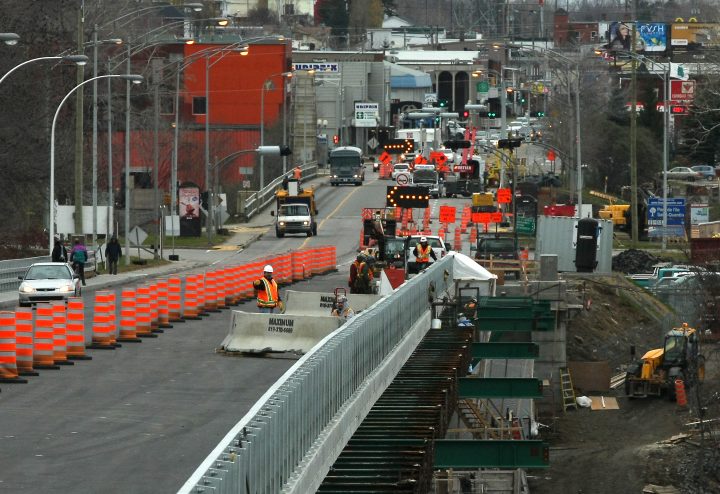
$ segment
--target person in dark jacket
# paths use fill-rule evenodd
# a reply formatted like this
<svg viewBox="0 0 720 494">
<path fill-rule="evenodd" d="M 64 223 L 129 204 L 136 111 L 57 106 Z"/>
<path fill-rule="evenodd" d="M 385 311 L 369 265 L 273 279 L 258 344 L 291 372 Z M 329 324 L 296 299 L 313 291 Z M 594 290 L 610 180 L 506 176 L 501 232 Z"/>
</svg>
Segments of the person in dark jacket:
<svg viewBox="0 0 720 494">
<path fill-rule="evenodd" d="M 122 255 L 122 250 L 117 238 L 114 235 L 110 240 L 106 247 L 106 251 L 105 252 L 108 263 L 109 270 L 109 274 L 113 275 L 117 275 L 117 268 L 119 259 Z"/>
<path fill-rule="evenodd" d="M 62 262 L 64 263 L 68 261 L 68 254 L 63 242 L 59 237 L 55 237 L 53 250 L 52 251 L 51 258 L 52 262 Z"/>
</svg>

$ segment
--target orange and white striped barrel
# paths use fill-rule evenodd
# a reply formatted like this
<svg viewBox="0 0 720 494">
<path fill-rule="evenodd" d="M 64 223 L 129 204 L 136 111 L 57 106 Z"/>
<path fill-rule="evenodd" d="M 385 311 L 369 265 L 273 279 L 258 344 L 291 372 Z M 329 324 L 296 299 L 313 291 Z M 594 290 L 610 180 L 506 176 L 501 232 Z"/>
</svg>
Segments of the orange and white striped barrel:
<svg viewBox="0 0 720 494">
<path fill-rule="evenodd" d="M 92 341 L 88 348 L 99 349 L 115 349 L 110 332 L 110 292 L 103 290 L 95 292 L 95 297 L 93 314 Z"/>
<path fill-rule="evenodd" d="M 66 334 L 67 322 L 65 301 L 52 301 L 51 305 L 53 312 L 53 323 L 54 345 L 53 359 L 56 365 L 74 365 L 74 363 L 69 361 L 67 357 L 67 338 Z"/>
<path fill-rule="evenodd" d="M 305 252 L 301 250 L 294 250 L 291 255 L 291 272 L 292 282 L 301 281 L 304 279 L 305 265 Z"/>
<path fill-rule="evenodd" d="M 216 281 L 215 279 L 216 275 L 215 271 L 209 271 L 204 273 L 204 288 L 201 293 L 203 297 L 202 312 L 213 312 L 217 311 L 216 298 Z"/>
<path fill-rule="evenodd" d="M 471 245 L 475 245 L 477 241 L 477 233 L 478 235 L 477 228 L 474 226 L 473 226 L 470 231 L 470 241 Z"/>
<path fill-rule="evenodd" d="M 217 309 L 226 309 L 226 294 L 228 291 L 228 268 L 223 268 L 216 271 L 215 276 L 215 304 Z"/>
<path fill-rule="evenodd" d="M 68 358 L 74 360 L 90 360 L 93 358 L 85 354 L 85 329 L 84 300 L 80 297 L 72 297 L 68 299 L 66 317 L 67 321 L 66 326 L 67 354 Z"/>
<path fill-rule="evenodd" d="M 197 277 L 200 275 L 188 275 L 185 280 L 184 308 L 183 315 L 183 319 L 195 320 L 199 319 L 199 305 L 197 287 Z"/>
<path fill-rule="evenodd" d="M 454 251 L 458 252 L 462 252 L 462 245 L 461 228 L 457 227 L 455 229 L 454 238 L 454 242 L 452 246 Z"/>
<path fill-rule="evenodd" d="M 240 279 L 242 267 L 243 266 L 237 265 L 227 269 L 227 277 L 228 289 L 225 294 L 226 307 L 237 305 L 240 299 L 241 285 L 241 279 Z"/>
<path fill-rule="evenodd" d="M 165 332 L 159 327 L 159 304 L 157 296 L 157 283 L 153 282 L 148 285 L 150 296 L 149 295 L 150 307 L 150 325 L 152 333 L 161 333 Z"/>
<path fill-rule="evenodd" d="M 130 288 L 124 288 L 121 293 L 119 331 L 118 341 L 127 342 L 138 342 L 143 341 L 137 337 L 136 328 L 136 291 Z"/>
<path fill-rule="evenodd" d="M 31 307 L 19 307 L 15 309 L 16 355 L 17 367 L 20 375 L 27 376 L 35 376 L 39 375 L 33 368 L 33 312 Z"/>
<path fill-rule="evenodd" d="M 0 311 L 0 382 L 17 383 L 26 383 L 28 380 L 20 378 L 17 365 L 16 346 L 16 338 L 15 313 L 11 311 Z"/>
<path fill-rule="evenodd" d="M 257 262 L 251 262 L 242 266 L 241 275 L 241 299 L 250 299 L 254 297 L 254 290 L 253 283 L 255 279 L 260 277 L 257 274 Z"/>
<path fill-rule="evenodd" d="M 208 306 L 207 295 L 207 277 L 205 273 L 196 275 L 196 279 L 198 310 L 198 316 L 206 316 L 210 314 L 207 310 Z"/>
<path fill-rule="evenodd" d="M 182 313 L 182 279 L 179 277 L 170 277 L 168 280 L 168 304 L 169 318 L 170 322 L 183 322 Z"/>
<path fill-rule="evenodd" d="M 122 346 L 117 344 L 117 300 L 115 291 L 108 291 L 108 334 L 109 334 L 111 343 L 116 346 Z"/>
<path fill-rule="evenodd" d="M 169 280 L 160 277 L 157 282 L 157 292 L 158 308 L 159 328 L 173 328 L 172 324 L 170 324 L 169 305 Z"/>
<path fill-rule="evenodd" d="M 144 285 L 137 288 L 136 293 L 136 335 L 139 337 L 156 337 L 152 331 L 151 294 L 150 286 Z"/>
<path fill-rule="evenodd" d="M 33 343 L 33 367 L 37 369 L 59 369 L 59 366 L 55 365 L 53 358 L 54 346 L 53 311 L 51 306 L 47 304 L 38 304 L 36 308 L 35 323 L 35 333 Z"/>
</svg>

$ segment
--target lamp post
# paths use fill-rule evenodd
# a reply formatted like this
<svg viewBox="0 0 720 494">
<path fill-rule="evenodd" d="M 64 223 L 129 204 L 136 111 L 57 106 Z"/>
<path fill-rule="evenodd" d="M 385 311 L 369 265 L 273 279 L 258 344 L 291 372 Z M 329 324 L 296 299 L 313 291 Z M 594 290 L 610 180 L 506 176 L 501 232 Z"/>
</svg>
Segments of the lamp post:
<svg viewBox="0 0 720 494">
<path fill-rule="evenodd" d="M 19 34 L 13 33 L 0 33 L 0 41 L 7 45 L 8 45 L 12 46 L 17 44 L 20 38 Z"/>
<path fill-rule="evenodd" d="M 0 78 L 0 85 L 11 74 L 20 68 L 28 64 L 40 61 L 49 60 L 59 60 L 72 62 L 78 65 L 85 65 L 89 60 L 87 56 L 83 55 L 68 55 L 66 56 L 52 56 L 40 57 L 28 60 L 17 65 L 10 70 L 1 77 Z"/>
<path fill-rule="evenodd" d="M 55 130 L 58 116 L 63 105 L 74 92 L 84 85 L 95 80 L 105 78 L 121 78 L 125 79 L 130 83 L 138 84 L 143 81 L 143 76 L 134 74 L 126 75 L 114 75 L 111 74 L 107 75 L 97 76 L 82 82 L 71 89 L 60 102 L 53 118 L 51 129 L 50 154 L 50 175 L 49 208 L 49 250 L 52 254 L 54 236 L 55 232 L 54 226 L 55 204 L 54 190 L 55 164 Z"/>
<path fill-rule="evenodd" d="M 264 100 L 266 89 L 272 89 L 272 79 L 279 76 L 282 77 L 283 93 L 284 95 L 285 79 L 283 78 L 292 76 L 292 72 L 281 72 L 283 73 L 272 74 L 265 79 L 261 88 L 260 123 L 260 146 L 264 146 Z M 260 178 L 259 189 L 262 190 L 264 186 L 264 155 L 260 153 L 260 160 L 259 164 Z M 286 173 L 284 169 L 282 173 Z"/>
</svg>

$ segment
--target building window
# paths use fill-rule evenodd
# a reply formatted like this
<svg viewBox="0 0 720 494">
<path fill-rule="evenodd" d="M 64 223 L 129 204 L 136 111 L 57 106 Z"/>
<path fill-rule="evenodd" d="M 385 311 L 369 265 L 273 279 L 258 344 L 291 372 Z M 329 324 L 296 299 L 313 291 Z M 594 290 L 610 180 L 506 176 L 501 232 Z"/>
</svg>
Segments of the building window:
<svg viewBox="0 0 720 494">
<path fill-rule="evenodd" d="M 203 97 L 193 97 L 193 101 L 192 112 L 195 115 L 206 115 L 206 99 L 203 95 Z"/>
<path fill-rule="evenodd" d="M 597 32 L 593 31 L 591 31 L 591 40 L 593 40 L 594 41 L 597 37 Z"/>
</svg>

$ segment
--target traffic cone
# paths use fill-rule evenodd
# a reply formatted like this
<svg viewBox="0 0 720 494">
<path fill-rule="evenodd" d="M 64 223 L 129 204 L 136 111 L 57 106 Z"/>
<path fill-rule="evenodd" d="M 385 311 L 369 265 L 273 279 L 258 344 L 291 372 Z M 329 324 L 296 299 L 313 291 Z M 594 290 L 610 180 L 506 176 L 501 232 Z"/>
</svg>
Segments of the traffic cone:
<svg viewBox="0 0 720 494">
<path fill-rule="evenodd" d="M 11 311 L 0 311 L 0 382 L 7 383 L 27 383 L 26 379 L 20 378 L 17 365 L 16 348 L 16 324 L 15 313 Z"/>
<path fill-rule="evenodd" d="M 33 312 L 31 307 L 17 307 L 15 313 L 16 343 L 16 354 L 17 366 L 19 374 L 25 376 L 36 376 L 40 374 L 33 369 Z"/>
<path fill-rule="evenodd" d="M 683 407 L 687 407 L 687 400 L 685 390 L 684 382 L 680 379 L 676 379 L 674 383 L 675 387 L 676 403 L 677 401 L 678 406 Z"/>
</svg>

